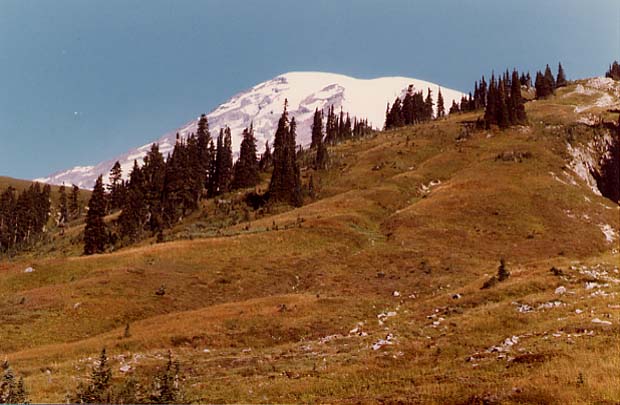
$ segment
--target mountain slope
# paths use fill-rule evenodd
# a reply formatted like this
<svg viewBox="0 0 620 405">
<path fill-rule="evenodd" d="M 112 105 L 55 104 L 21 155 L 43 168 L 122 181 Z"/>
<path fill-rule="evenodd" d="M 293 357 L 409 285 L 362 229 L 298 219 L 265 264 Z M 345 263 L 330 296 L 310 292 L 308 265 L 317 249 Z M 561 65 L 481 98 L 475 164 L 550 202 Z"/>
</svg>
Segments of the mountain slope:
<svg viewBox="0 0 620 405">
<path fill-rule="evenodd" d="M 416 79 L 403 77 L 388 77 L 366 80 L 336 74 L 316 72 L 290 72 L 259 84 L 248 90 L 234 96 L 228 101 L 207 114 L 212 135 L 215 136 L 221 127 L 230 126 L 233 137 L 233 151 L 238 152 L 242 136 L 242 130 L 253 123 L 260 151 L 262 151 L 264 142 L 272 140 L 285 99 L 288 99 L 290 113 L 298 123 L 298 143 L 307 144 L 310 140 L 312 116 L 316 108 L 325 109 L 330 106 L 334 106 L 337 112 L 340 108 L 354 116 L 367 119 L 376 128 L 382 127 L 384 121 L 386 104 L 404 93 L 409 85 L 413 83 L 415 91 L 431 89 L 435 100 L 440 85 Z M 141 160 L 150 147 L 150 143 L 94 166 L 79 166 L 35 180 L 42 182 L 56 184 L 75 184 L 83 188 L 91 188 L 99 174 L 103 174 L 105 178 L 117 159 L 121 164 L 124 175 L 127 176 L 135 159 Z M 193 120 L 176 130 L 165 134 L 156 141 L 164 155 L 173 150 L 177 132 L 183 137 L 196 131 L 197 120 Z M 441 88 L 447 110 L 454 100 L 459 101 L 464 93 L 446 88 Z"/>
</svg>

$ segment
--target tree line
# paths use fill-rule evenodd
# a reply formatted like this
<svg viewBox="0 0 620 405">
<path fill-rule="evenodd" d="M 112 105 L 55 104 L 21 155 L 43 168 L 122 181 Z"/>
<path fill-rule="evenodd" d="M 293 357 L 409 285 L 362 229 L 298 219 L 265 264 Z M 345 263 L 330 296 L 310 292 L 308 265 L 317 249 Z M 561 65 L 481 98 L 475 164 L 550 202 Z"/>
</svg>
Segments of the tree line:
<svg viewBox="0 0 620 405">
<path fill-rule="evenodd" d="M 105 188 L 102 175 L 97 179 L 89 204 L 84 235 L 84 254 L 91 254 L 104 252 L 107 245 L 118 242 L 130 244 L 149 236 L 156 236 L 159 241 L 163 240 L 163 231 L 173 226 L 189 214 L 199 208 L 201 199 L 210 199 L 231 191 L 256 187 L 261 181 L 260 173 L 272 170 L 268 191 L 261 196 L 262 200 L 299 206 L 303 204 L 303 193 L 300 175 L 300 156 L 307 153 L 296 145 L 296 123 L 294 118 L 290 119 L 286 100 L 273 141 L 273 149 L 266 143 L 264 152 L 259 158 L 252 124 L 244 130 L 238 159 L 233 164 L 232 137 L 230 128 L 221 128 L 215 141 L 211 136 L 206 114 L 200 116 L 196 132 L 184 139 L 178 135 L 172 153 L 164 158 L 157 144 L 152 144 L 141 165 L 135 160 L 128 179 L 124 181 L 120 163 L 116 162 L 109 174 L 109 185 Z M 337 117 L 332 106 L 327 111 L 327 123 L 323 125 L 324 113 L 316 109 L 314 116 L 310 153 L 314 156 L 314 168 L 325 169 L 328 163 L 327 144 L 332 145 L 345 140 L 366 135 L 371 131 L 367 120 L 352 119 L 342 111 Z M 104 217 L 113 211 L 120 211 L 118 218 L 110 224 L 105 224 Z"/>
<path fill-rule="evenodd" d="M 610 64 L 608 69 L 605 74 L 605 77 L 610 78 L 617 81 L 620 80 L 620 64 L 616 61 L 615 61 L 611 64 Z"/>
<path fill-rule="evenodd" d="M 14 187 L 9 187 L 0 194 L 0 252 L 5 253 L 20 250 L 30 245 L 41 237 L 46 228 L 50 216 L 51 202 L 50 197 L 52 188 L 48 185 L 42 186 L 38 183 L 34 183 L 20 193 Z"/>
</svg>

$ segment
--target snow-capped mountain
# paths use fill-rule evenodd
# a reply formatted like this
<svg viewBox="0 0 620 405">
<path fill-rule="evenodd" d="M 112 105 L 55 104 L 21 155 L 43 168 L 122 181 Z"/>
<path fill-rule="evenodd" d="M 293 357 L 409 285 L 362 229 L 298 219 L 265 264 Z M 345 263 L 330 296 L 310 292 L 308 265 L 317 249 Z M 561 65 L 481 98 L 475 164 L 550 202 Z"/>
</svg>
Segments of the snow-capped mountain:
<svg viewBox="0 0 620 405">
<path fill-rule="evenodd" d="M 242 131 L 253 122 L 259 152 L 263 152 L 265 140 L 271 143 L 284 103 L 284 99 L 288 99 L 289 116 L 297 120 L 297 141 L 301 144 L 309 144 L 313 114 L 316 108 L 325 109 L 333 105 L 337 113 L 342 109 L 353 117 L 367 119 L 374 128 L 381 128 L 384 122 L 386 103 L 392 103 L 395 98 L 404 94 L 408 86 L 413 84 L 415 91 L 431 89 L 435 101 L 440 85 L 416 79 L 404 77 L 386 77 L 374 79 L 358 79 L 338 74 L 315 72 L 290 72 L 276 77 L 237 95 L 207 114 L 211 134 L 215 137 L 221 127 L 230 126 L 233 137 L 233 152 L 238 151 L 242 137 Z M 54 184 L 75 184 L 81 188 L 92 188 L 98 175 L 103 174 L 106 181 L 110 170 L 117 160 L 121 163 L 124 177 L 128 175 L 136 159 L 140 164 L 152 142 L 94 166 L 79 166 L 68 170 L 55 173 L 35 181 Z M 176 134 L 185 137 L 196 130 L 197 118 L 176 130 L 169 132 L 156 140 L 164 156 L 172 150 L 176 141 Z M 441 87 L 446 109 L 451 105 L 453 100 L 459 101 L 464 94 L 458 91 Z"/>
</svg>

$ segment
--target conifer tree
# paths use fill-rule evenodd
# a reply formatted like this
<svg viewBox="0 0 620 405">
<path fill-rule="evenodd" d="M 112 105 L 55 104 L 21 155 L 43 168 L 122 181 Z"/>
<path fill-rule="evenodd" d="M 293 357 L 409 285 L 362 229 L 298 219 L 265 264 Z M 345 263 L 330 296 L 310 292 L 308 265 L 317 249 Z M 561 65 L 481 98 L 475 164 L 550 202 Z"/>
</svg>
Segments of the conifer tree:
<svg viewBox="0 0 620 405">
<path fill-rule="evenodd" d="M 274 139 L 273 164 L 273 172 L 269 188 L 269 200 L 286 202 L 295 206 L 300 206 L 302 203 L 300 173 L 296 160 L 296 152 L 295 137 L 296 125 L 294 119 L 289 123 L 287 107 L 288 102 L 285 100 L 284 110 L 278 122 L 278 125 Z"/>
<path fill-rule="evenodd" d="M 551 93 L 549 94 L 552 94 L 554 89 L 556 88 L 556 84 L 555 79 L 550 68 L 548 64 L 547 63 L 545 70 L 543 77 L 544 77 L 545 81 L 550 88 L 551 88 Z"/>
<path fill-rule="evenodd" d="M 441 92 L 441 88 L 438 89 L 437 109 L 437 118 L 442 118 L 446 115 L 445 114 L 444 100 Z"/>
<path fill-rule="evenodd" d="M 173 360 L 171 351 L 168 351 L 166 366 L 156 377 L 153 386 L 152 393 L 150 397 L 150 402 L 157 404 L 172 404 L 180 402 L 181 396 L 179 385 L 179 378 L 180 370 L 179 363 Z"/>
<path fill-rule="evenodd" d="M 72 402 L 81 403 L 111 403 L 113 398 L 111 389 L 112 387 L 111 381 L 112 377 L 112 373 L 108 361 L 105 348 L 104 347 L 100 355 L 98 364 L 92 369 L 88 384 L 80 383 L 77 388 L 76 392 L 72 398 L 71 397 Z"/>
<path fill-rule="evenodd" d="M 80 189 L 77 185 L 73 184 L 72 187 L 71 196 L 69 202 L 69 211 L 70 215 L 72 218 L 76 218 L 80 216 L 81 211 L 80 207 L 79 198 Z"/>
<path fill-rule="evenodd" d="M 66 223 L 69 219 L 68 208 L 68 204 L 65 186 L 63 182 L 59 189 L 59 222 L 62 224 Z"/>
<path fill-rule="evenodd" d="M 316 149 L 321 142 L 322 144 L 323 138 L 323 120 L 322 113 L 316 107 L 313 119 L 311 141 L 311 148 Z"/>
<path fill-rule="evenodd" d="M 116 161 L 112 168 L 110 172 L 109 178 L 110 182 L 108 187 L 110 199 L 110 206 L 111 210 L 120 209 L 123 205 L 124 202 L 125 186 L 122 179 L 122 170 L 120 162 Z"/>
<path fill-rule="evenodd" d="M 494 74 L 492 74 L 488 89 L 486 100 L 486 106 L 484 118 L 487 130 L 493 125 L 497 124 L 497 87 Z"/>
<path fill-rule="evenodd" d="M 567 84 L 567 79 L 566 79 L 564 70 L 560 62 L 558 65 L 558 70 L 556 80 L 556 88 L 565 87 Z"/>
<path fill-rule="evenodd" d="M 272 165 L 272 155 L 268 140 L 265 143 L 265 149 L 261 157 L 259 164 L 260 171 L 264 172 L 268 170 Z"/>
<path fill-rule="evenodd" d="M 432 97 L 432 92 L 430 88 L 428 88 L 427 92 L 427 96 L 424 102 L 424 120 L 427 121 L 432 119 L 433 117 L 433 105 L 434 105 Z"/>
<path fill-rule="evenodd" d="M 100 175 L 97 179 L 92 193 L 89 202 L 84 233 L 84 254 L 87 255 L 104 252 L 105 247 L 107 240 L 107 233 L 104 218 L 106 210 L 106 198 L 102 178 Z"/>
<path fill-rule="evenodd" d="M 148 212 L 146 184 L 143 170 L 138 165 L 137 161 L 134 160 L 134 165 L 132 170 L 127 188 L 126 196 L 122 211 L 118 219 L 121 237 L 126 238 L 132 242 L 138 241 L 141 237 L 147 220 Z"/>
<path fill-rule="evenodd" d="M 0 403 L 5 404 L 29 404 L 22 376 L 18 380 L 8 362 L 5 360 L 2 364 L 2 378 L 0 381 Z"/>
<path fill-rule="evenodd" d="M 217 193 L 217 172 L 216 149 L 212 138 L 209 142 L 208 150 L 209 152 L 208 159 L 208 166 L 207 189 L 207 196 L 212 199 Z"/>
<path fill-rule="evenodd" d="M 166 165 L 162 154 L 160 153 L 158 144 L 153 143 L 150 149 L 144 159 L 144 164 L 142 168 L 144 182 L 143 193 L 143 199 L 145 199 L 149 220 L 148 226 L 152 233 L 155 234 L 163 229 L 164 224 L 163 215 L 163 196 L 165 183 Z M 199 177 L 197 187 L 202 189 L 204 177 Z M 194 181 L 200 174 L 192 173 Z"/>
<path fill-rule="evenodd" d="M 524 101 L 521 95 L 521 83 L 518 77 L 518 73 L 515 69 L 512 74 L 511 88 L 510 97 L 511 101 L 511 105 L 514 111 L 513 114 L 514 119 L 512 124 L 524 124 L 527 120 L 524 103 Z"/>
<path fill-rule="evenodd" d="M 249 129 L 245 128 L 243 132 L 243 139 L 240 146 L 240 152 L 239 157 L 234 166 L 234 172 L 232 184 L 233 189 L 247 188 L 256 186 L 260 181 L 258 160 L 257 159 L 257 152 L 256 141 L 253 130 L 253 125 L 251 125 Z"/>
<path fill-rule="evenodd" d="M 229 191 L 230 183 L 232 179 L 232 168 L 233 164 L 232 149 L 232 141 L 230 128 L 226 127 L 225 129 L 221 129 L 217 142 L 216 161 L 216 178 L 217 184 L 216 193 L 221 194 Z"/>
<path fill-rule="evenodd" d="M 620 80 L 620 64 L 616 61 L 614 61 L 609 67 L 605 74 L 605 77 L 610 78 L 617 81 Z"/>
<path fill-rule="evenodd" d="M 507 102 L 505 82 L 501 79 L 499 79 L 498 84 L 498 90 L 497 94 L 496 103 L 497 123 L 500 128 L 507 128 L 510 124 L 510 119 Z"/>
</svg>

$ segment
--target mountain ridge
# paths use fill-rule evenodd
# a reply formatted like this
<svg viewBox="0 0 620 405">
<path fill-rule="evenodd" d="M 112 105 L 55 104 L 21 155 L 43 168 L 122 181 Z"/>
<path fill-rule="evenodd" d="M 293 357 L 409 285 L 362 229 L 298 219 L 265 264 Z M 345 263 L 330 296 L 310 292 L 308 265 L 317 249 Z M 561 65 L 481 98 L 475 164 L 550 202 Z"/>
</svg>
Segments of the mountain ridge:
<svg viewBox="0 0 620 405">
<path fill-rule="evenodd" d="M 386 103 L 391 103 L 398 96 L 402 96 L 409 85 L 413 84 L 415 91 L 431 89 L 435 99 L 440 88 L 447 110 L 454 99 L 457 103 L 465 93 L 423 80 L 399 76 L 392 76 L 369 79 L 360 79 L 335 73 L 294 71 L 281 74 L 236 94 L 207 114 L 211 132 L 214 138 L 221 127 L 230 126 L 233 137 L 233 151 L 237 153 L 241 140 L 242 129 L 253 123 L 260 152 L 266 140 L 271 142 L 285 97 L 289 103 L 289 112 L 298 122 L 298 144 L 309 144 L 312 118 L 315 108 L 324 109 L 332 106 L 361 119 L 368 119 L 373 127 L 380 128 L 383 123 Z M 109 171 L 116 161 L 120 161 L 124 177 L 127 177 L 135 160 L 141 161 L 152 144 L 157 142 L 163 155 L 170 153 L 174 147 L 177 133 L 183 138 L 196 130 L 197 118 L 196 118 L 146 144 L 129 150 L 122 154 L 94 165 L 86 166 L 76 166 L 70 169 L 60 171 L 33 180 L 44 183 L 57 184 L 75 184 L 82 188 L 91 188 L 98 176 L 103 173 L 105 182 Z"/>
</svg>

